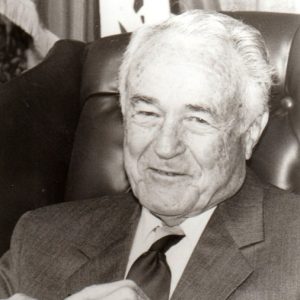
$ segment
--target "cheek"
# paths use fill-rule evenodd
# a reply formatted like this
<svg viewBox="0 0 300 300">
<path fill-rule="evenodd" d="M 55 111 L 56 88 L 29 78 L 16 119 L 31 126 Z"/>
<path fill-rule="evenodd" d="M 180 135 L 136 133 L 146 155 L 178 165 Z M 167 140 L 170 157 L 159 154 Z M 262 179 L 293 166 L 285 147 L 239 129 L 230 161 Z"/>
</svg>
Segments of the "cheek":
<svg viewBox="0 0 300 300">
<path fill-rule="evenodd" d="M 147 148 L 153 139 L 154 134 L 155 136 L 155 131 L 154 129 L 144 128 L 135 124 L 132 122 L 126 122 L 125 129 L 125 145 L 128 149 L 129 154 L 133 157 L 137 159 L 138 159 Z"/>
<path fill-rule="evenodd" d="M 229 168 L 236 160 L 238 156 L 240 156 L 241 149 L 239 146 L 240 143 L 236 139 L 225 133 L 221 133 L 218 135 L 206 135 L 195 137 L 196 136 L 191 136 L 186 139 L 186 143 L 198 164 L 203 168 L 210 170 L 216 169 L 225 171 L 224 170 Z"/>
<path fill-rule="evenodd" d="M 142 181 L 143 175 L 139 170 L 139 166 L 144 153 L 146 152 L 154 136 L 155 136 L 154 129 L 145 128 L 138 126 L 132 122 L 125 122 L 124 153 L 124 161 L 126 172 L 133 192 L 139 199 L 139 190 L 138 186 L 140 181 Z"/>
<path fill-rule="evenodd" d="M 237 135 L 233 133 L 231 134 L 224 134 L 219 150 L 220 150 L 219 155 L 219 169 L 220 169 L 225 173 L 233 173 L 235 168 L 240 165 L 240 164 L 245 162 L 244 150 L 242 145 L 241 138 L 240 136 L 235 136 Z"/>
</svg>

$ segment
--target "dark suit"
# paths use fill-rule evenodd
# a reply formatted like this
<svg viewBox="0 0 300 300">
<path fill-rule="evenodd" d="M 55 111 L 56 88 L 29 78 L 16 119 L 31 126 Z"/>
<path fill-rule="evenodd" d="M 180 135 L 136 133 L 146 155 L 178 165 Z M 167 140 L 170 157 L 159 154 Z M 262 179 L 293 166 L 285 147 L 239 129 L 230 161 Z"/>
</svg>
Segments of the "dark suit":
<svg viewBox="0 0 300 300">
<path fill-rule="evenodd" d="M 250 300 L 277 299 L 300 299 L 300 198 L 269 186 L 263 186 L 251 174 L 242 188 L 234 197 L 224 202 L 216 209 L 195 250 L 171 299 L 199 299 L 203 300 L 234 299 Z M 16 292 L 21 292 L 45 300 L 63 299 L 67 295 L 79 290 L 88 285 L 113 281 L 123 279 L 131 244 L 140 214 L 140 206 L 129 193 L 97 199 L 66 203 L 42 209 L 26 214 L 17 225 L 12 241 L 10 252 L 3 257 L 1 264 L 0 299 Z"/>
</svg>

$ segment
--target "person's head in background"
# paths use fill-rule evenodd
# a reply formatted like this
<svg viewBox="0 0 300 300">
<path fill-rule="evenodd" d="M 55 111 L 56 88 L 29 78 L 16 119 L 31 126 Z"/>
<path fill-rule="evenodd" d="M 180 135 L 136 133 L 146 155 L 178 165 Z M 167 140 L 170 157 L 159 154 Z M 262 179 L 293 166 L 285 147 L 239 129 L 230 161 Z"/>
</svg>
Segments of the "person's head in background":
<svg viewBox="0 0 300 300">
<path fill-rule="evenodd" d="M 198 214 L 227 199 L 237 192 L 243 183 L 246 171 L 246 160 L 250 158 L 253 150 L 268 120 L 268 97 L 272 79 L 272 71 L 263 39 L 257 30 L 237 20 L 225 15 L 213 12 L 197 11 L 191 11 L 173 17 L 159 25 L 142 27 L 134 34 L 126 52 L 120 71 L 120 85 L 121 101 L 125 130 L 124 148 L 125 166 L 133 192 L 143 205 L 169 225 L 178 224 L 187 218 Z"/>
<path fill-rule="evenodd" d="M 24 71 L 33 67 L 40 63 L 47 54 L 49 50 L 59 38 L 46 28 L 40 18 L 37 8 L 38 0 L 0 0 L 0 30 L 1 38 L 0 69 L 1 75 L 0 82 L 5 82 L 18 75 Z"/>
<path fill-rule="evenodd" d="M 23 30 L 23 29 L 12 22 L 4 16 L 0 14 L 0 82 L 4 83 L 19 75 L 23 72 L 29 68 L 27 53 L 32 46 L 33 42 L 32 37 Z"/>
</svg>

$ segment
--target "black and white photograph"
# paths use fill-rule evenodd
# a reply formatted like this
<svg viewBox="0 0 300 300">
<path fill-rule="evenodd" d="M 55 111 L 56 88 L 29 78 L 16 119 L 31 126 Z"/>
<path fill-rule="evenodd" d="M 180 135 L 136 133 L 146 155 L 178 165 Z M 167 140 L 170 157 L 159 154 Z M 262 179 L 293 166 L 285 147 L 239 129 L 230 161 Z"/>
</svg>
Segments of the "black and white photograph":
<svg viewBox="0 0 300 300">
<path fill-rule="evenodd" d="M 300 300 L 300 0 L 0 0 L 0 300 Z"/>
</svg>

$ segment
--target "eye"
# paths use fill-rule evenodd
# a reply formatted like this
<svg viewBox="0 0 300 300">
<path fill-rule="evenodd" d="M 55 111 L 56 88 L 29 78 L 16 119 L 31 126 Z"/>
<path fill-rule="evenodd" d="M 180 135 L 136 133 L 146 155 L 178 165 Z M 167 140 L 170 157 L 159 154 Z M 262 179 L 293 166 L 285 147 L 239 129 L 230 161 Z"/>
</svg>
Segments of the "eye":
<svg viewBox="0 0 300 300">
<path fill-rule="evenodd" d="M 214 129 L 215 128 L 212 122 L 208 116 L 201 114 L 197 115 L 189 115 L 185 116 L 183 120 L 183 124 L 187 130 L 196 134 L 200 134 L 207 133 Z"/>
<path fill-rule="evenodd" d="M 194 116 L 191 116 L 187 117 L 187 120 L 193 123 L 204 124 L 204 125 L 207 124 L 207 125 L 209 124 L 208 121 L 207 121 L 204 119 L 200 117 Z"/>
<path fill-rule="evenodd" d="M 133 121 L 137 124 L 142 126 L 151 127 L 155 126 L 155 125 L 159 124 L 159 123 L 161 119 L 161 114 L 155 110 L 143 108 L 141 109 L 135 109 L 133 112 L 132 116 L 131 116 Z"/>
<path fill-rule="evenodd" d="M 141 116 L 150 117 L 159 117 L 159 114 L 155 112 L 151 111 L 142 110 L 138 111 L 135 113 Z"/>
</svg>

